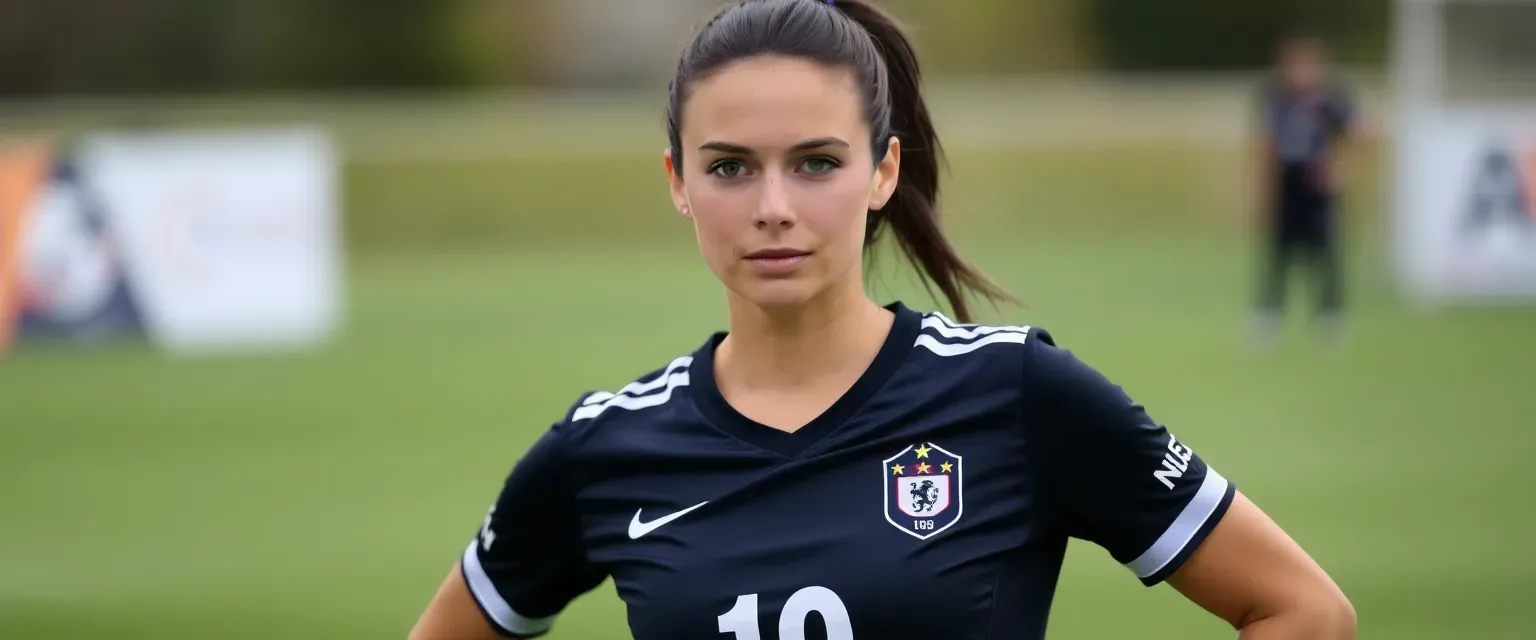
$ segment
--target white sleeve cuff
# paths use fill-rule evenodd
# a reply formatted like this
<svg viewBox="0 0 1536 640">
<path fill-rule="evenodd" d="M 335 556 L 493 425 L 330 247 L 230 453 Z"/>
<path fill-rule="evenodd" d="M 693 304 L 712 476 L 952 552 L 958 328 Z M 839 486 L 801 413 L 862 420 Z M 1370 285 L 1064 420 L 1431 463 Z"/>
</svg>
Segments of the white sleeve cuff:
<svg viewBox="0 0 1536 640">
<path fill-rule="evenodd" d="M 517 636 L 530 637 L 544 634 L 552 628 L 557 616 L 552 616 L 541 618 L 531 618 L 518 614 L 501 596 L 480 562 L 477 551 L 479 539 L 472 540 L 465 552 L 461 565 L 470 593 L 490 619 L 505 631 Z"/>
<path fill-rule="evenodd" d="M 1176 519 L 1142 555 L 1124 565 L 1140 578 L 1145 579 L 1158 574 L 1172 561 L 1180 555 L 1207 523 L 1224 501 L 1230 483 L 1213 469 L 1207 468 L 1203 481 L 1195 496 L 1189 501 Z"/>
</svg>

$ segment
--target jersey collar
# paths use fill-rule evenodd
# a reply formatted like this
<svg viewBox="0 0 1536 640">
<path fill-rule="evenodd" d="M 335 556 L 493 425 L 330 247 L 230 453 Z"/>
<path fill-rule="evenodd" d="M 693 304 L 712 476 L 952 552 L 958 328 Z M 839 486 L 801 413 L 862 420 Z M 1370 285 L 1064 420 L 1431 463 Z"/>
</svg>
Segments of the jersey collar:
<svg viewBox="0 0 1536 640">
<path fill-rule="evenodd" d="M 716 349 L 726 336 L 726 332 L 715 333 L 695 354 L 690 374 L 695 404 L 706 420 L 736 438 L 758 447 L 794 458 L 835 430 L 858 412 L 885 384 L 906 360 L 921 330 L 922 315 L 898 302 L 885 306 L 896 315 L 893 324 L 883 345 L 870 365 L 850 389 L 825 411 L 806 425 L 792 433 L 769 427 L 746 417 L 729 404 L 720 392 L 714 378 L 714 355 Z"/>
</svg>

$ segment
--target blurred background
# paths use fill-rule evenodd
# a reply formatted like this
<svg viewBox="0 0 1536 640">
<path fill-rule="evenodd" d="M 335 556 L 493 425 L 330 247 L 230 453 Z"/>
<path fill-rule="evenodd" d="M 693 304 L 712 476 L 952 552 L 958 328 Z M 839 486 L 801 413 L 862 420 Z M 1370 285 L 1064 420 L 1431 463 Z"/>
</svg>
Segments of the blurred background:
<svg viewBox="0 0 1536 640">
<path fill-rule="evenodd" d="M 697 345 L 725 323 L 722 293 L 665 194 L 661 102 L 676 52 L 716 0 L 0 0 L 0 404 L 0 638 L 403 638 L 522 452 L 585 389 L 614 389 Z M 985 311 L 984 323 L 1038 325 L 1123 386 L 1286 527 L 1340 582 L 1359 609 L 1362 639 L 1530 638 L 1529 605 L 1536 589 L 1530 457 L 1536 434 L 1536 226 L 1526 194 L 1536 165 L 1536 3 L 1408 0 L 889 0 L 918 43 L 952 167 L 943 204 L 955 242 L 1029 307 Z M 1244 341 L 1261 260 L 1245 170 L 1261 84 L 1280 37 L 1300 26 L 1324 36 L 1371 129 L 1350 170 L 1344 200 L 1348 342 L 1326 350 L 1310 326 L 1311 289 L 1294 281 L 1282 348 L 1261 358 Z M 1051 638 L 1228 638 L 1231 631 L 1165 586 L 1147 591 L 1097 547 L 1073 544 L 1052 619 Z M 626 638 L 622 606 L 607 584 L 572 606 L 552 638 Z M 873 286 L 879 300 L 934 306 L 896 261 L 885 259 Z"/>
</svg>

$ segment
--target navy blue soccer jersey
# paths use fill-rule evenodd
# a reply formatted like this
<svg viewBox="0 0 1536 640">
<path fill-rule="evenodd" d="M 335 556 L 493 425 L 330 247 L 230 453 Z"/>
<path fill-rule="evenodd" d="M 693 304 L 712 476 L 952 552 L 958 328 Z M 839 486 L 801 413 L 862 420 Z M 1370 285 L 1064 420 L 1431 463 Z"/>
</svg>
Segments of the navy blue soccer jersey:
<svg viewBox="0 0 1536 640">
<path fill-rule="evenodd" d="M 1277 80 L 1271 80 L 1264 85 L 1260 97 L 1260 105 L 1265 133 L 1272 140 L 1282 165 L 1298 166 L 1315 164 L 1331 151 L 1338 138 L 1353 126 L 1356 116 L 1356 109 L 1347 89 L 1340 83 L 1332 83 L 1315 91 L 1299 92 L 1289 90 Z"/>
<path fill-rule="evenodd" d="M 713 379 L 713 352 L 725 334 L 716 334 L 699 349 L 617 391 L 586 394 L 517 462 L 461 562 L 467 585 L 487 618 L 505 634 L 531 638 L 548 632 L 568 602 L 610 578 L 627 609 L 630 629 L 636 640 L 830 640 L 1042 638 L 1069 537 L 1096 542 L 1145 585 L 1160 583 L 1183 563 L 1225 513 L 1235 489 L 1114 384 L 1062 348 L 1041 328 L 959 325 L 936 313 L 922 314 L 897 303 L 893 328 L 873 363 L 843 397 L 810 424 L 790 433 L 746 419 L 724 400 Z"/>
</svg>

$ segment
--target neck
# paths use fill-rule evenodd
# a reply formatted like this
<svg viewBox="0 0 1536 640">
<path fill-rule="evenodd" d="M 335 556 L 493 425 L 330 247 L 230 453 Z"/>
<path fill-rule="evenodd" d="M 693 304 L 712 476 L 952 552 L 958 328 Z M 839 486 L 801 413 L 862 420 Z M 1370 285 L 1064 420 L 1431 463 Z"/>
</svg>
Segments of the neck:
<svg viewBox="0 0 1536 640">
<path fill-rule="evenodd" d="M 730 333 L 717 350 L 716 377 L 730 380 L 736 388 L 793 388 L 814 386 L 825 377 L 845 374 L 851 366 L 862 371 L 871 362 L 884 344 L 893 320 L 892 314 L 859 291 L 851 294 L 833 295 L 792 310 L 768 310 L 733 296 L 730 305 Z"/>
</svg>

